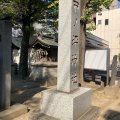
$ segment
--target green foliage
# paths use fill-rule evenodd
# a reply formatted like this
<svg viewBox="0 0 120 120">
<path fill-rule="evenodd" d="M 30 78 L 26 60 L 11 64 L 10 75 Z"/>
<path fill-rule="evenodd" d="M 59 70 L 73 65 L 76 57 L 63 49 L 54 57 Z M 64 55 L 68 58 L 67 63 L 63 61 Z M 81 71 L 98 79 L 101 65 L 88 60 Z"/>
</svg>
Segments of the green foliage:
<svg viewBox="0 0 120 120">
<path fill-rule="evenodd" d="M 58 25 L 58 10 L 59 0 L 51 0 L 51 2 L 48 0 L 1 0 L 0 3 L 0 19 L 6 16 L 12 16 L 13 20 L 16 22 L 22 23 L 23 17 L 26 16 L 30 16 L 30 22 L 32 23 L 36 21 L 41 20 L 38 22 L 46 22 L 42 20 L 48 18 L 53 19 L 53 22 L 51 22 L 47 21 L 51 27 L 56 30 Z M 113 0 L 87 0 L 88 2 L 87 1 L 85 8 L 84 13 L 85 14 L 81 15 L 81 21 L 86 24 L 87 23 L 90 21 L 91 17 L 91 15 L 102 10 L 102 6 L 106 7 L 108 10 L 110 5 Z M 92 20 L 91 26 L 92 25 L 90 29 L 93 28 L 94 30 L 93 22 Z"/>
<path fill-rule="evenodd" d="M 34 32 L 32 26 L 33 23 L 38 21 L 41 20 L 46 21 L 49 16 L 48 13 L 49 13 L 48 10 L 49 9 L 48 7 L 51 2 L 49 1 L 51 0 L 1 0 L 0 3 L 0 18 L 8 17 L 8 16 L 12 17 L 12 21 L 16 24 L 21 24 L 22 26 L 22 30 L 23 34 L 22 38 L 21 47 L 20 61 L 19 68 L 20 74 L 21 74 L 23 79 L 27 76 L 28 70 L 28 52 L 29 42 L 30 34 L 33 34 Z"/>
<path fill-rule="evenodd" d="M 5 17 L 11 16 L 15 14 L 15 10 L 12 6 L 12 3 L 10 1 L 6 0 L 1 0 L 0 3 L 0 19 L 4 18 Z"/>
<path fill-rule="evenodd" d="M 81 16 L 81 22 L 82 20 L 85 24 L 86 23 L 90 20 L 91 16 L 92 15 L 97 12 L 101 12 L 102 10 L 102 6 L 103 6 L 108 9 L 109 9 L 109 7 L 111 4 L 113 0 L 89 0 L 87 3 L 85 8 L 84 15 Z"/>
<path fill-rule="evenodd" d="M 102 6 L 103 6 L 108 9 L 109 9 L 109 7 L 111 4 L 113 0 L 86 0 L 88 1 L 85 6 L 84 14 L 82 15 L 81 15 L 80 19 L 82 23 L 86 24 L 91 20 L 91 25 L 90 29 L 88 30 L 94 30 L 95 28 L 93 21 L 93 19 L 92 21 L 91 19 L 93 14 L 97 12 L 101 12 L 102 8 Z M 58 10 L 59 0 L 53 0 L 55 1 L 50 4 L 52 5 L 49 5 L 49 8 L 52 8 L 56 10 L 57 12 Z"/>
<path fill-rule="evenodd" d="M 60 0 L 56 0 L 54 1 L 47 7 L 50 8 L 54 7 L 54 9 L 58 9 L 59 1 Z"/>
<path fill-rule="evenodd" d="M 10 17 L 12 18 L 12 22 L 15 24 L 21 24 L 21 25 L 23 24 L 23 20 L 26 19 L 26 21 L 28 21 L 27 18 L 28 16 L 30 19 L 30 23 L 31 35 L 35 32 L 32 25 L 35 22 L 44 23 L 46 23 L 44 22 L 49 23 L 48 19 L 46 18 L 54 18 L 52 17 L 56 14 L 54 13 L 53 15 L 53 9 L 48 8 L 49 5 L 51 5 L 51 2 L 48 0 L 0 0 L 0 19 L 7 17 L 11 16 Z M 56 26 L 54 25 L 52 24 L 52 26 Z"/>
<path fill-rule="evenodd" d="M 50 4 L 49 0 L 2 0 L 0 3 L 0 18 L 4 18 L 6 16 L 12 16 L 13 21 L 21 23 L 23 22 L 23 18 L 26 16 L 29 16 L 30 18 L 30 22 L 32 23 L 39 20 L 40 19 L 45 19 L 46 17 L 47 12 L 48 8 L 49 3 Z"/>
<path fill-rule="evenodd" d="M 89 31 L 89 32 L 96 29 L 96 27 L 93 20 L 92 22 L 91 20 L 90 25 L 90 27 L 86 29 Z"/>
<path fill-rule="evenodd" d="M 118 55 L 118 60 L 120 63 L 120 52 Z"/>
<path fill-rule="evenodd" d="M 12 17 L 12 21 L 14 22 L 22 25 L 23 36 L 21 46 L 20 65 L 20 70 L 23 75 L 22 77 L 26 77 L 28 68 L 27 70 L 28 64 L 27 66 L 28 56 L 28 50 L 30 33 L 33 29 L 31 31 L 30 27 L 33 23 L 38 21 L 41 22 L 48 22 L 51 27 L 56 31 L 57 30 L 58 22 L 58 10 L 59 0 L 21 0 L 0 0 L 0 19 L 6 17 L 6 16 L 10 16 Z M 90 21 L 91 17 L 92 14 L 97 12 L 101 11 L 102 4 L 104 7 L 109 8 L 110 3 L 111 5 L 112 0 L 86 0 L 88 1 L 85 6 L 84 14 L 82 15 L 81 16 L 81 21 L 85 24 Z M 50 20 L 50 19 L 54 21 L 52 23 Z M 94 26 L 90 28 L 93 29 L 94 27 Z M 93 25 L 92 21 L 91 24 Z"/>
</svg>

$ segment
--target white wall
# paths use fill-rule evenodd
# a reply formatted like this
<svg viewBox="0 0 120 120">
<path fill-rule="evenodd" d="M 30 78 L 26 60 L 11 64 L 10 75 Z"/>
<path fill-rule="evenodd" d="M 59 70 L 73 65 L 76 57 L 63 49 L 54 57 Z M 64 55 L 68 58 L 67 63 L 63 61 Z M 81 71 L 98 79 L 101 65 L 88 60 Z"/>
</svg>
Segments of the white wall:
<svg viewBox="0 0 120 120">
<path fill-rule="evenodd" d="M 103 10 L 102 15 L 100 15 L 96 14 L 96 23 L 97 27 L 95 31 L 92 31 L 93 34 L 106 40 L 109 42 L 110 52 L 110 61 L 111 61 L 114 55 L 118 55 L 120 52 L 120 9 L 116 9 L 112 10 L 104 11 Z M 105 19 L 108 19 L 109 21 L 108 25 L 105 25 Z M 98 20 L 101 20 L 101 24 L 99 26 L 98 24 Z"/>
</svg>

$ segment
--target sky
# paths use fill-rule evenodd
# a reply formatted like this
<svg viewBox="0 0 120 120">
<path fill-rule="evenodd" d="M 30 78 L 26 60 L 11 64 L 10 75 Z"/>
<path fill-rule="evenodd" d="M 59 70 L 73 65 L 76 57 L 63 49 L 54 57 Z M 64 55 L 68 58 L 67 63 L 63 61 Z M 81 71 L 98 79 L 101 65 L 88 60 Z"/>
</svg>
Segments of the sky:
<svg viewBox="0 0 120 120">
<path fill-rule="evenodd" d="M 120 2 L 118 2 L 118 6 L 120 9 Z"/>
</svg>

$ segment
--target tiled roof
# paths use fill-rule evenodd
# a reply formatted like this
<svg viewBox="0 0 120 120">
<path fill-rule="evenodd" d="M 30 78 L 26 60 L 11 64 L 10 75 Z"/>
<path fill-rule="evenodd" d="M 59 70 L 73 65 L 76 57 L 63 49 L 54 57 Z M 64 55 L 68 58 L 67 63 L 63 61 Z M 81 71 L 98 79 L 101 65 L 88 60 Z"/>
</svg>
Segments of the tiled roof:
<svg viewBox="0 0 120 120">
<path fill-rule="evenodd" d="M 54 41 L 56 40 L 45 37 L 41 38 L 42 37 L 38 37 L 38 40 L 44 44 L 46 45 L 53 46 L 57 47 L 58 45 L 58 43 Z"/>
<path fill-rule="evenodd" d="M 53 38 L 49 36 L 41 36 L 43 37 L 32 36 L 31 38 L 30 36 L 29 45 L 33 45 L 31 44 L 35 43 L 36 40 L 39 40 L 41 44 L 44 44 L 49 46 L 56 47 L 59 45 L 57 44 L 59 43 L 55 42 L 54 38 Z M 21 46 L 21 42 L 22 38 L 20 37 L 14 38 L 16 37 L 12 38 L 12 43 L 16 46 L 20 48 Z"/>
</svg>

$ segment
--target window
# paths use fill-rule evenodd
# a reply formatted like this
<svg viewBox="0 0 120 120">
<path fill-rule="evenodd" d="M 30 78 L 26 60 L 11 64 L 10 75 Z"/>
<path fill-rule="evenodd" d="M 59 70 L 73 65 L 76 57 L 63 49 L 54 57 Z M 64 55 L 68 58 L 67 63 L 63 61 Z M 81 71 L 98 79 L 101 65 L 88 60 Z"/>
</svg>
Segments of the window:
<svg viewBox="0 0 120 120">
<path fill-rule="evenodd" d="M 98 25 L 102 24 L 101 23 L 101 20 L 98 20 Z"/>
<path fill-rule="evenodd" d="M 109 22 L 108 19 L 105 19 L 105 25 L 108 25 Z"/>
<path fill-rule="evenodd" d="M 93 18 L 93 19 L 96 26 L 96 17 Z"/>
</svg>

